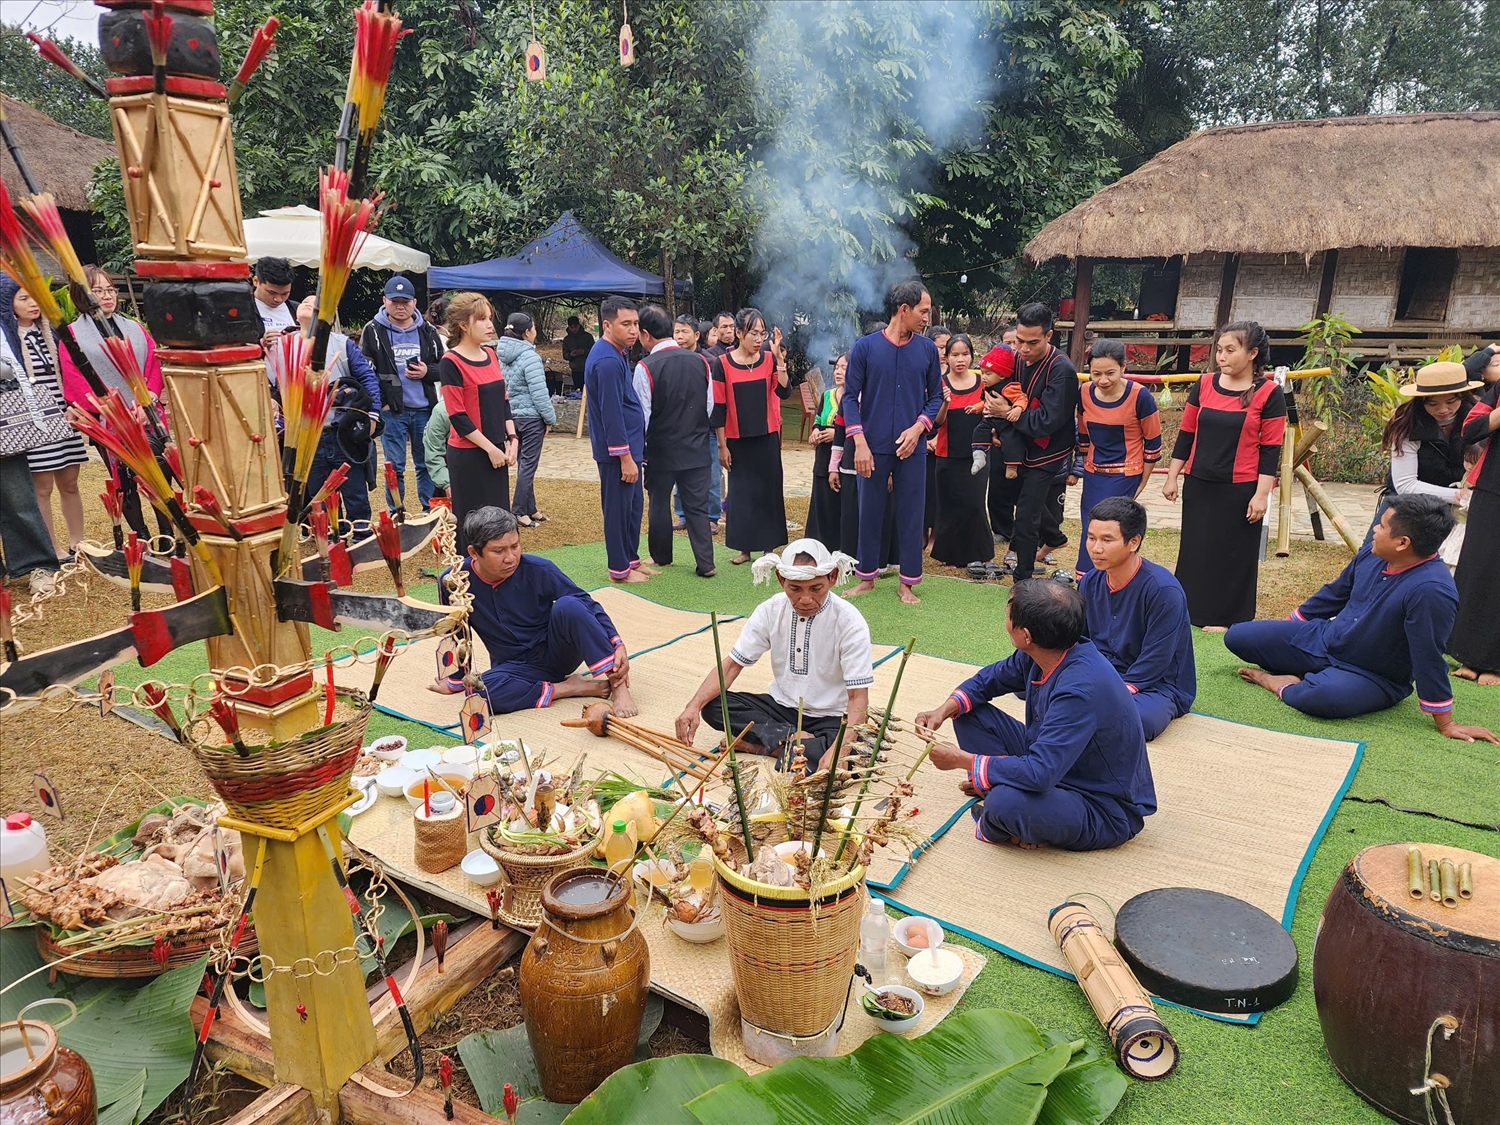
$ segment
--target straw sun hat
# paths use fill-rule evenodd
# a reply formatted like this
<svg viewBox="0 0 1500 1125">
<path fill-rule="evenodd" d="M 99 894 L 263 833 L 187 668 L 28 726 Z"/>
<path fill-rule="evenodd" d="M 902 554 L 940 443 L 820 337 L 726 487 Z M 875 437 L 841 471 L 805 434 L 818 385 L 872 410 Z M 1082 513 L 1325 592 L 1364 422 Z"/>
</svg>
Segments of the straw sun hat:
<svg viewBox="0 0 1500 1125">
<path fill-rule="evenodd" d="M 1435 362 L 1419 369 L 1413 382 L 1402 385 L 1399 392 L 1404 396 L 1409 397 L 1455 394 L 1483 387 L 1484 383 L 1480 380 L 1470 381 L 1464 365 L 1457 362 Z"/>
</svg>

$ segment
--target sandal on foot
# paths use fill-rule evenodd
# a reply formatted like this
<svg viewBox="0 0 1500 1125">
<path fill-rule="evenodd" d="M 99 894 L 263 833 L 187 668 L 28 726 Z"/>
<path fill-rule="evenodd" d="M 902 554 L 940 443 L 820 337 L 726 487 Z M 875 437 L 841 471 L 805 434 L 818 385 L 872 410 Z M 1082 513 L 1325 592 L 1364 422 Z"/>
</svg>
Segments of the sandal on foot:
<svg viewBox="0 0 1500 1125">
<path fill-rule="evenodd" d="M 745 564 L 751 561 L 751 557 L 747 554 L 743 554 L 743 553 L 734 557 L 729 560 L 731 564 L 736 566 Z"/>
</svg>

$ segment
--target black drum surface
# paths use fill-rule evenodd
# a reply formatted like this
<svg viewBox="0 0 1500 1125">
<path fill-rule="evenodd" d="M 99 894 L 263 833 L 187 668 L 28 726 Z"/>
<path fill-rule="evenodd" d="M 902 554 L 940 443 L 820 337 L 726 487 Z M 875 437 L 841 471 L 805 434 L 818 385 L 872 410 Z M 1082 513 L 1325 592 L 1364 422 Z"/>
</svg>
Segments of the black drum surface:
<svg viewBox="0 0 1500 1125">
<path fill-rule="evenodd" d="M 1267 913 L 1244 901 L 1218 892 L 1189 888 L 1165 888 L 1136 895 L 1117 912 L 1115 946 L 1148 992 L 1169 1001 L 1209 1012 L 1239 1014 L 1265 1011 L 1290 998 L 1298 981 L 1298 954 L 1291 936 Z"/>
</svg>

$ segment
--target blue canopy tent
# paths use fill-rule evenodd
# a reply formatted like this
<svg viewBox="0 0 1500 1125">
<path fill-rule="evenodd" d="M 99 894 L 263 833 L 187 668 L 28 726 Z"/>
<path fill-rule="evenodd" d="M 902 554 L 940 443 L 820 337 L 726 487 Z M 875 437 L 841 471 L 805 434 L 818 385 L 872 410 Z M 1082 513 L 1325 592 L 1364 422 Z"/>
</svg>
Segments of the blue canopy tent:
<svg viewBox="0 0 1500 1125">
<path fill-rule="evenodd" d="M 611 252 L 569 212 L 565 212 L 545 233 L 521 249 L 517 254 L 466 265 L 430 268 L 427 280 L 431 289 L 466 289 L 513 294 L 529 303 L 564 296 L 601 298 L 610 294 L 656 296 L 664 295 L 663 278 L 628 264 Z"/>
</svg>

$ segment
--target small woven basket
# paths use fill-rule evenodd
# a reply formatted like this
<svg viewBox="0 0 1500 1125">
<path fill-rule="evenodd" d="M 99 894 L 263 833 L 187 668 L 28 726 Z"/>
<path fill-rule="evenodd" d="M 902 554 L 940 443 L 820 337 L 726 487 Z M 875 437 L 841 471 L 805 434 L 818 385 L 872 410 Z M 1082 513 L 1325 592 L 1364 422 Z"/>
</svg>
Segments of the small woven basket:
<svg viewBox="0 0 1500 1125">
<path fill-rule="evenodd" d="M 336 696 L 355 711 L 350 718 L 310 731 L 292 740 L 251 746 L 251 754 L 241 757 L 230 743 L 192 745 L 193 753 L 232 816 L 273 828 L 292 829 L 335 807 L 349 795 L 349 780 L 359 756 L 372 706 L 364 693 L 354 689 L 337 689 Z"/>
<path fill-rule="evenodd" d="M 416 809 L 413 820 L 414 830 L 414 856 L 417 866 L 423 871 L 434 874 L 443 872 L 461 863 L 468 849 L 464 809 L 461 805 L 446 813 L 435 813 L 430 817 L 424 816 L 421 808 Z"/>
<path fill-rule="evenodd" d="M 745 878 L 714 856 L 719 881 L 718 896 L 735 988 L 743 1019 L 761 1029 L 783 1036 L 808 1037 L 824 1034 L 843 1014 L 858 953 L 859 929 L 865 906 L 864 867 L 857 865 L 838 879 L 823 886 L 816 905 L 801 887 L 774 887 Z M 774 824 L 770 843 L 785 835 L 780 825 Z M 755 821 L 779 820 L 778 816 L 751 818 Z"/>
<path fill-rule="evenodd" d="M 481 847 L 498 861 L 506 877 L 499 917 L 510 927 L 532 931 L 539 925 L 542 917 L 541 890 L 554 876 L 563 871 L 586 865 L 598 842 L 596 837 L 576 850 L 561 855 L 545 856 L 522 855 L 506 849 L 492 840 L 490 830 L 479 833 Z"/>
</svg>

